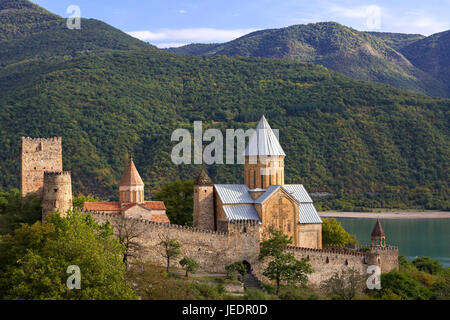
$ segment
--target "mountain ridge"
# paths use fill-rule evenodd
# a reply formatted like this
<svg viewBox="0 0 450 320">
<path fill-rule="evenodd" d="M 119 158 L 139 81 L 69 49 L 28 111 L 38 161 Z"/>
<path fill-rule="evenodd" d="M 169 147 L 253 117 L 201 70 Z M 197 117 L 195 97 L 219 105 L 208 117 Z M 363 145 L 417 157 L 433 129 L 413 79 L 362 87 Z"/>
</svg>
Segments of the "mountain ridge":
<svg viewBox="0 0 450 320">
<path fill-rule="evenodd" d="M 392 33 L 361 32 L 334 22 L 322 22 L 303 25 L 295 25 L 284 28 L 260 30 L 251 33 L 226 43 L 203 45 L 197 44 L 165 49 L 169 52 L 196 55 L 254 56 L 261 57 L 290 59 L 320 64 L 358 80 L 383 82 L 404 89 L 434 96 L 450 97 L 450 92 L 445 84 L 428 73 L 426 69 L 417 67 L 404 56 L 401 50 L 406 46 L 411 46 L 414 42 L 423 40 L 423 36 Z"/>
<path fill-rule="evenodd" d="M 448 172 L 446 168 L 449 153 L 448 120 L 450 100 L 433 98 L 379 83 L 358 81 L 323 66 L 285 59 L 214 56 L 201 57 L 168 53 L 153 47 L 112 46 L 96 36 L 79 37 L 80 33 L 69 32 L 57 37 L 59 47 L 44 45 L 56 36 L 53 31 L 40 30 L 41 34 L 27 36 L 41 39 L 40 50 L 47 54 L 36 57 L 35 45 L 16 61 L 0 63 L 0 185 L 6 189 L 19 186 L 20 136 L 41 137 L 63 136 L 63 169 L 72 171 L 73 193 L 91 193 L 105 199 L 117 197 L 117 184 L 132 152 L 138 171 L 146 185 L 146 197 L 150 196 L 164 184 L 177 179 L 194 179 L 200 170 L 200 165 L 176 165 L 171 162 L 171 149 L 176 143 L 171 141 L 171 133 L 180 127 L 192 131 L 193 121 L 202 120 L 204 129 L 252 128 L 263 113 L 272 127 L 280 129 L 280 142 L 286 153 L 286 182 L 299 181 L 311 192 L 321 191 L 342 194 L 380 193 L 387 194 L 378 205 L 388 205 L 395 201 L 406 205 L 418 205 L 430 208 L 448 208 Z M 241 183 L 241 165 L 208 165 L 208 173 L 216 183 Z M 24 39 L 4 41 L 10 53 L 20 49 Z M 81 48 L 87 45 L 102 49 L 88 50 L 82 54 L 71 43 L 76 39 L 82 42 Z M 94 23 L 90 32 L 94 35 L 102 35 L 106 24 Z M 112 32 L 111 37 L 115 39 L 124 34 Z M 75 52 L 65 54 L 64 45 Z"/>
</svg>

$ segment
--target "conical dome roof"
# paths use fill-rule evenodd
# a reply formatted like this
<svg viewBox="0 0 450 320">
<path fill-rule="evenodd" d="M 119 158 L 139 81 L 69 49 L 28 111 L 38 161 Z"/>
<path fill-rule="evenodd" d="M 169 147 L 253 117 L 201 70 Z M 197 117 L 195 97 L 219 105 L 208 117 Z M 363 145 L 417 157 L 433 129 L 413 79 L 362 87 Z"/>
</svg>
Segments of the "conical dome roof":
<svg viewBox="0 0 450 320">
<path fill-rule="evenodd" d="M 277 138 L 263 114 L 256 128 L 255 133 L 251 136 L 248 144 L 245 150 L 244 156 L 286 156 Z"/>
<path fill-rule="evenodd" d="M 378 218 L 377 221 L 375 225 L 371 234 L 372 237 L 381 237 L 385 236 L 385 234 L 382 227 L 380 222 Z"/>
<path fill-rule="evenodd" d="M 203 169 L 197 178 L 194 183 L 194 185 L 201 186 L 212 186 L 213 184 L 212 180 L 210 178 L 204 169 Z"/>
<path fill-rule="evenodd" d="M 132 159 L 130 159 L 130 162 L 126 169 L 124 174 L 119 184 L 119 186 L 144 186 L 144 184 L 136 168 Z"/>
</svg>

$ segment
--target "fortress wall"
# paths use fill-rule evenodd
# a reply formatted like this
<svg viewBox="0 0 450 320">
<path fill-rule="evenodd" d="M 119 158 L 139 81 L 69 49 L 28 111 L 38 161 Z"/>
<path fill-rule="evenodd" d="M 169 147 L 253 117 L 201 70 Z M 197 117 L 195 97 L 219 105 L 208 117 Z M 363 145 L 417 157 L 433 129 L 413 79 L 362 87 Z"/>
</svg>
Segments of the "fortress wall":
<svg viewBox="0 0 450 320">
<path fill-rule="evenodd" d="M 200 271 L 212 273 L 225 273 L 225 266 L 236 261 L 246 261 L 250 263 L 256 276 L 264 282 L 271 282 L 262 275 L 268 264 L 267 260 L 263 262 L 258 261 L 260 243 L 259 239 L 260 225 L 255 221 L 238 221 L 220 224 L 220 232 L 200 229 L 170 224 L 160 223 L 136 219 L 126 219 L 137 223 L 137 227 L 142 229 L 142 234 L 138 240 L 143 246 L 142 254 L 140 258 L 144 261 L 150 261 L 156 264 L 165 265 L 166 261 L 161 255 L 160 235 L 166 235 L 171 238 L 177 239 L 182 245 L 181 249 L 182 253 L 177 261 L 185 256 L 196 259 L 201 265 Z M 331 277 L 336 273 L 346 269 L 354 268 L 362 274 L 367 274 L 367 267 L 371 265 L 380 265 L 383 273 L 398 267 L 398 250 L 394 247 L 376 249 L 372 252 L 357 253 L 341 252 L 331 249 L 315 249 L 295 247 L 287 247 L 287 251 L 293 253 L 297 260 L 304 258 L 309 259 L 314 272 L 308 276 L 310 285 L 317 286 L 323 281 Z M 115 221 L 119 221 L 119 217 L 103 213 L 90 212 L 97 221 L 103 223 L 109 220 L 113 226 Z M 172 266 L 180 266 L 175 261 Z"/>
<path fill-rule="evenodd" d="M 162 248 L 159 244 L 163 235 L 177 240 L 183 245 L 180 249 L 182 253 L 177 260 L 185 256 L 193 258 L 199 262 L 201 266 L 201 271 L 216 273 L 225 273 L 225 266 L 241 259 L 245 259 L 249 255 L 253 257 L 258 255 L 252 252 L 253 250 L 255 241 L 250 230 L 239 241 L 234 229 L 228 233 L 205 230 L 195 228 L 163 223 L 159 223 L 131 218 L 126 220 L 132 221 L 133 227 L 140 228 L 141 232 L 138 241 L 143 247 L 140 258 L 145 261 L 150 261 L 156 264 L 165 265 L 166 261 L 161 254 Z M 110 221 L 113 226 L 122 218 L 103 213 L 89 212 L 100 223 Z M 236 228 L 243 228 L 243 224 L 239 224 Z M 176 262 L 171 265 L 179 266 Z"/>
<path fill-rule="evenodd" d="M 301 260 L 302 258 L 309 259 L 312 268 L 314 272 L 308 276 L 308 285 L 319 286 L 321 282 L 333 276 L 336 272 L 340 272 L 343 270 L 352 268 L 357 270 L 362 274 L 366 274 L 367 268 L 369 265 L 376 264 L 376 260 L 374 255 L 370 253 L 347 253 L 328 250 L 313 249 L 296 247 L 288 247 L 286 251 L 293 253 L 296 259 Z M 270 280 L 263 276 L 263 270 L 268 266 L 268 261 L 264 261 L 254 267 L 254 272 L 257 277 L 263 281 L 271 282 Z"/>
<path fill-rule="evenodd" d="M 379 262 L 381 269 L 381 273 L 386 273 L 394 269 L 398 270 L 399 266 L 398 261 L 398 247 L 389 246 L 388 247 L 382 248 L 377 248 L 372 251 L 376 252 L 378 254 Z"/>
</svg>

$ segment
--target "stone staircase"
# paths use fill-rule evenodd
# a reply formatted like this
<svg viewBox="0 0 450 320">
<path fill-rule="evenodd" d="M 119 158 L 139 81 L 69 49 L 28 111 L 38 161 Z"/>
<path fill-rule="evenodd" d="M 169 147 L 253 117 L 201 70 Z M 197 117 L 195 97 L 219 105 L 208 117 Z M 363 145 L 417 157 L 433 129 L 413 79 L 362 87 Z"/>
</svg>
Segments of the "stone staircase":
<svg viewBox="0 0 450 320">
<path fill-rule="evenodd" d="M 266 292 L 265 288 L 264 288 L 259 280 L 253 273 L 249 272 L 244 275 L 245 276 L 240 276 L 239 279 L 244 285 L 245 288 L 254 289 L 260 290 Z"/>
</svg>

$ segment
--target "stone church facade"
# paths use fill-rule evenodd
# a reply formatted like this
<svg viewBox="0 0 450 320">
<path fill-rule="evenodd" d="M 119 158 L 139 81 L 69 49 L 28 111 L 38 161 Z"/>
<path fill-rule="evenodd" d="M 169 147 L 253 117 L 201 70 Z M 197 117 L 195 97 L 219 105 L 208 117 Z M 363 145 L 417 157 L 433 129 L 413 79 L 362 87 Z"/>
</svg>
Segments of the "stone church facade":
<svg viewBox="0 0 450 320">
<path fill-rule="evenodd" d="M 250 137 L 249 143 L 245 149 L 244 184 L 214 184 L 205 171 L 201 172 L 194 184 L 194 227 L 204 229 L 222 231 L 227 222 L 238 220 L 244 221 L 251 220 L 257 221 L 261 225 L 259 237 L 261 241 L 268 238 L 270 228 L 282 230 L 284 234 L 292 237 L 293 245 L 306 248 L 322 249 L 322 221 L 319 216 L 308 193 L 302 184 L 284 184 L 284 162 L 285 154 L 278 140 L 264 116 L 263 116 L 257 126 L 254 135 Z"/>
</svg>

